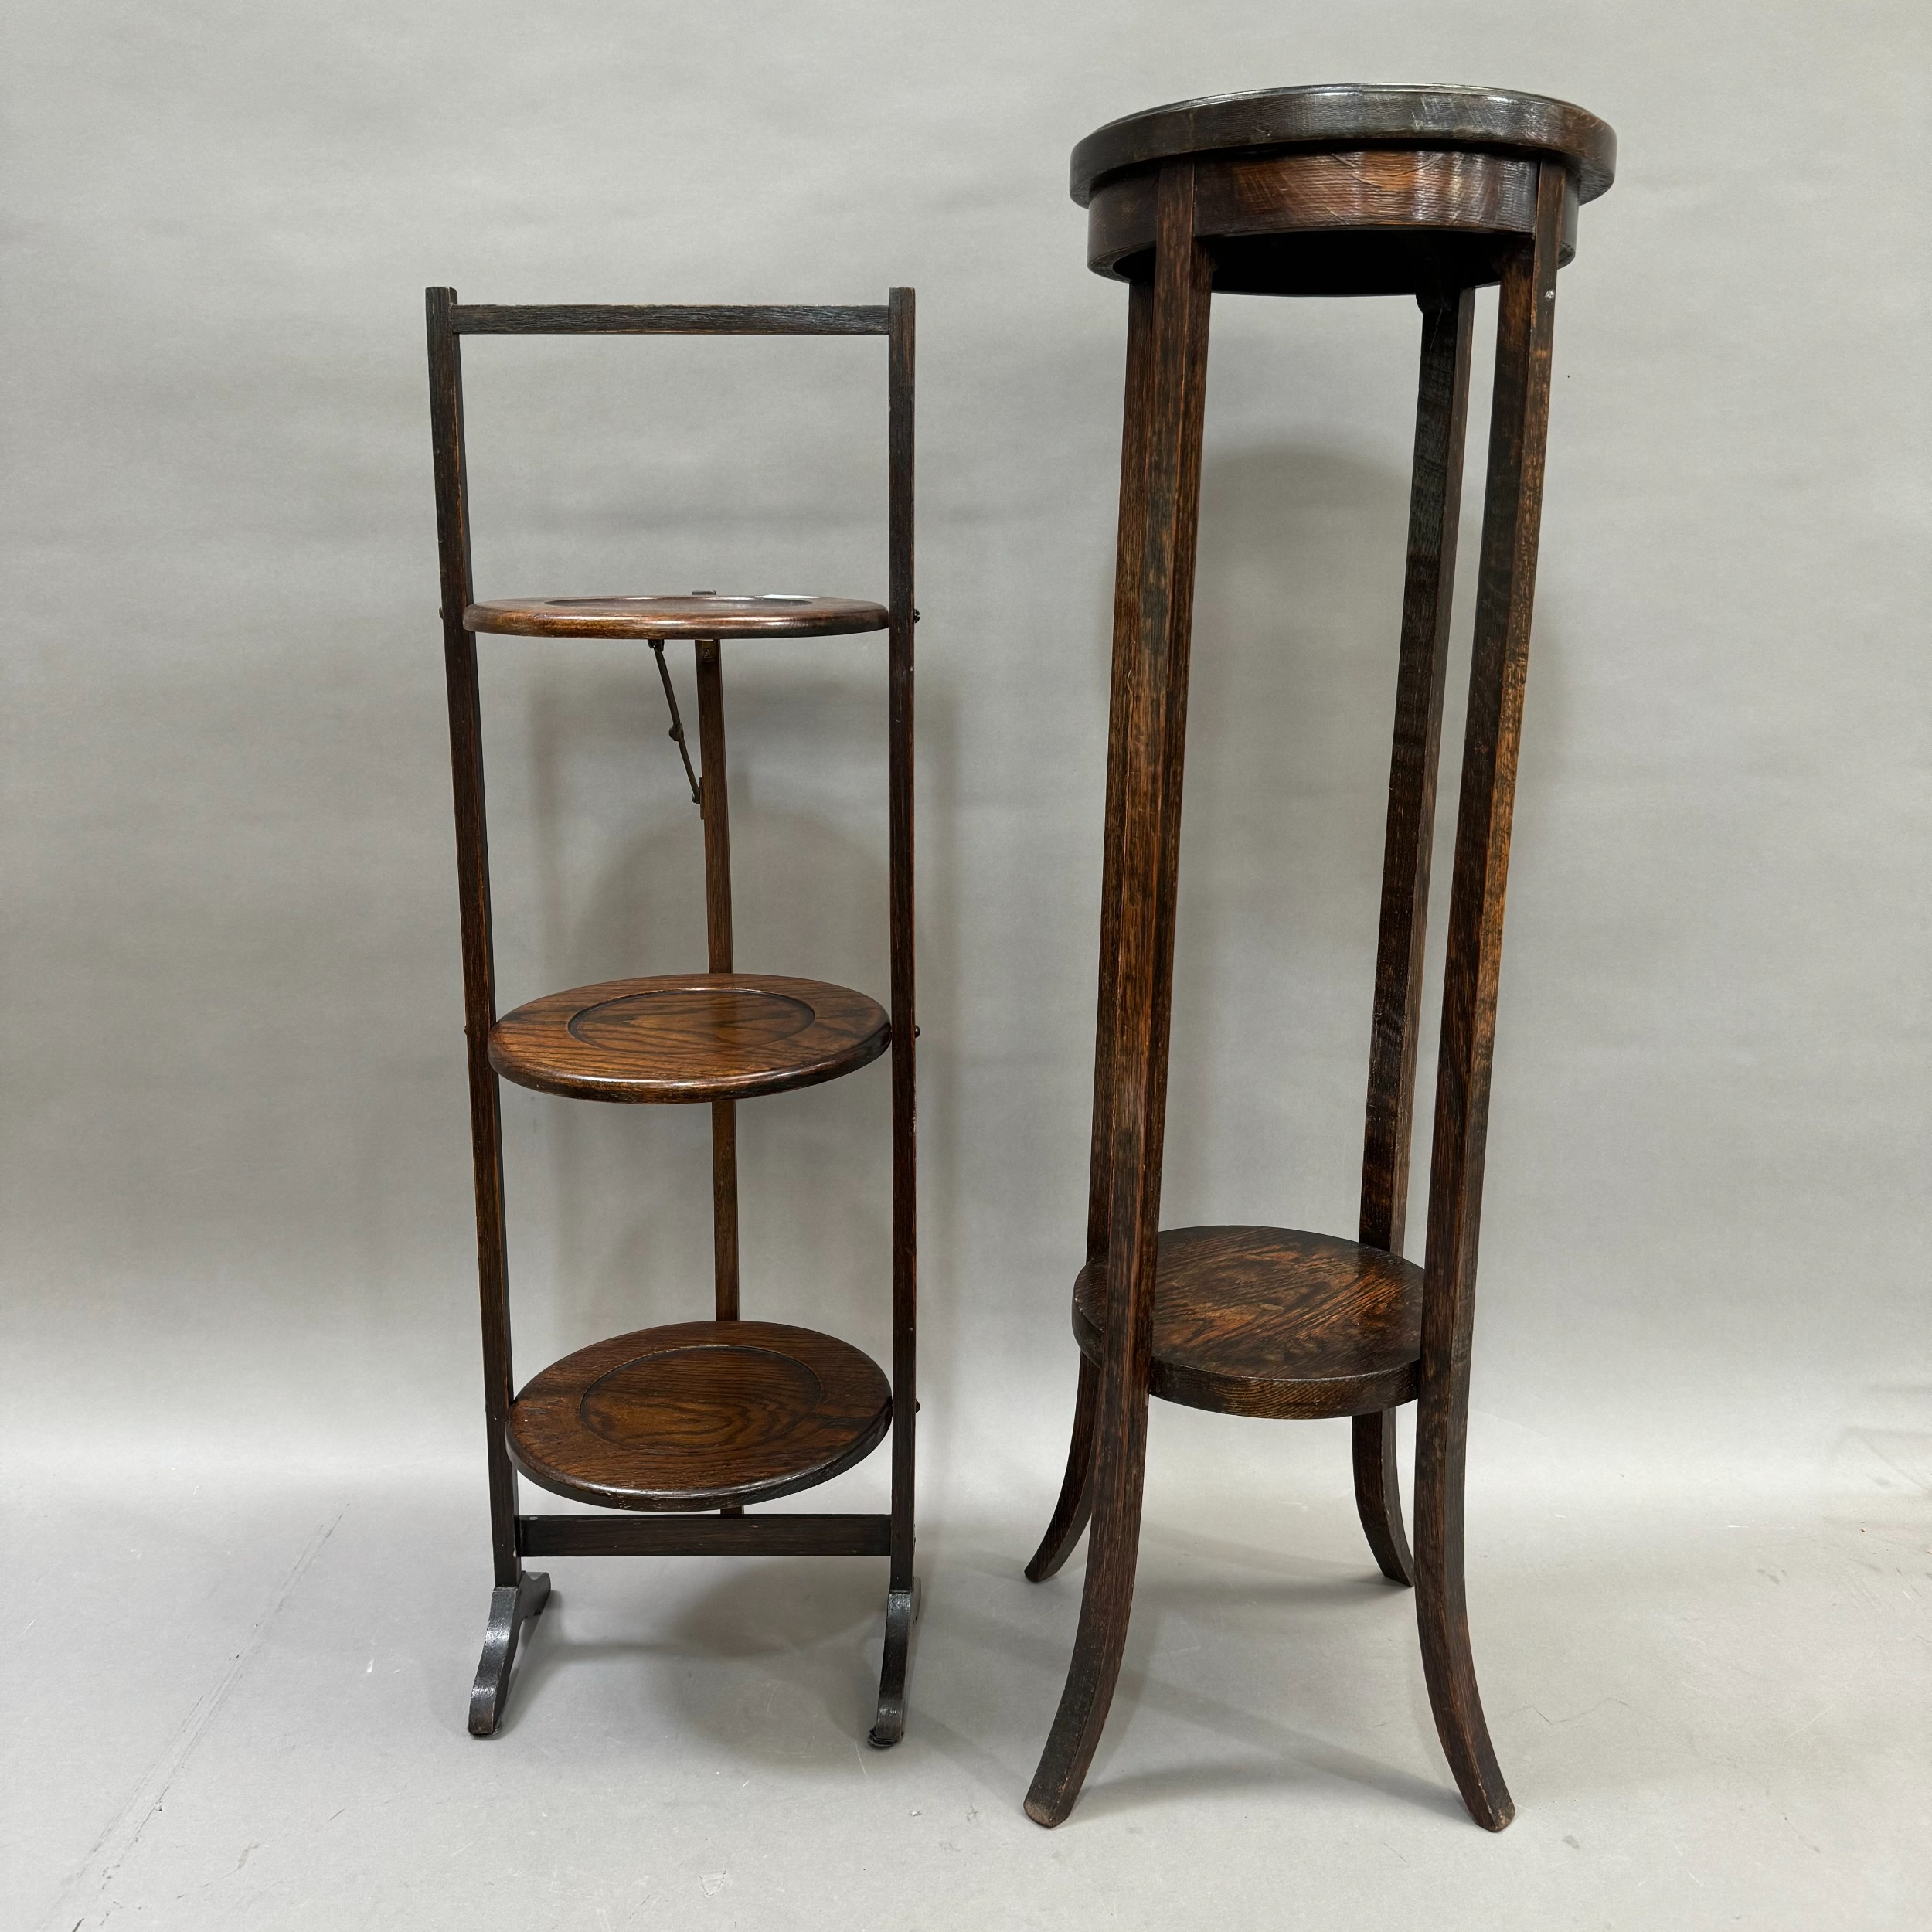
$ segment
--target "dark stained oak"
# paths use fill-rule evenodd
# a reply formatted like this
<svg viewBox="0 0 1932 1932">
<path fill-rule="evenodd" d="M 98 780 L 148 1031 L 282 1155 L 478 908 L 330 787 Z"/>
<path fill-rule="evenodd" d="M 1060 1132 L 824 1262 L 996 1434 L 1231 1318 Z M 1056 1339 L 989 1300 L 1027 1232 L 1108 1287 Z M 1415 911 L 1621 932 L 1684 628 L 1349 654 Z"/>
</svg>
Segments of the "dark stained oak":
<svg viewBox="0 0 1932 1932">
<path fill-rule="evenodd" d="M 456 304 L 451 302 L 449 324 L 454 334 L 556 334 L 777 335 L 884 335 L 889 329 L 887 305 L 711 304 Z"/>
<path fill-rule="evenodd" d="M 702 775 L 699 785 L 704 835 L 708 970 L 713 975 L 732 973 L 734 961 L 727 770 L 720 650 L 716 639 L 699 639 L 696 648 Z M 712 1101 L 715 1313 L 719 1319 L 735 1318 L 740 1312 L 740 1271 L 736 1102 L 726 1098 Z"/>
<path fill-rule="evenodd" d="M 868 1741 L 875 1748 L 888 1748 L 903 1735 L 912 1631 L 918 1601 L 914 1510 L 917 1413 L 917 1188 L 915 866 L 915 679 L 914 528 L 916 296 L 910 287 L 891 290 L 888 305 L 887 506 L 890 617 L 888 658 L 888 934 L 890 953 L 893 1284 L 892 1553 L 878 1706 Z"/>
<path fill-rule="evenodd" d="M 450 323 L 456 299 L 453 289 L 426 290 L 426 313 L 443 637 L 449 722 L 472 1151 L 472 1179 L 485 1386 L 485 1445 L 495 1590 L 516 1588 L 522 1574 L 515 1539 L 515 1478 L 503 1443 L 503 1429 L 513 1389 L 498 1085 L 488 1057 L 488 1039 L 496 1017 L 491 886 L 478 674 L 474 639 L 460 620 L 471 596 L 472 564 L 463 396 L 458 340 Z"/>
<path fill-rule="evenodd" d="M 1195 171 L 1194 235 L 1210 250 L 1216 292 L 1284 294 L 1425 294 L 1438 287 L 1469 287 L 1497 283 L 1514 244 L 1532 232 L 1542 165 L 1556 160 L 1564 182 L 1560 259 L 1573 255 L 1577 206 L 1607 189 L 1614 170 L 1615 136 L 1604 122 L 1567 102 L 1481 88 L 1333 86 L 1276 90 L 1179 103 L 1124 118 L 1098 131 L 1074 151 L 1073 198 L 1089 209 L 1088 262 L 1096 272 L 1134 283 L 1151 277 L 1155 199 L 1162 162 L 1184 153 Z"/>
<path fill-rule="evenodd" d="M 670 975 L 607 982 L 548 995 L 519 1007 L 498 1022 L 490 1036 L 490 1062 L 499 1073 L 523 1085 L 560 1095 L 624 1103 L 667 1104 L 754 1097 L 820 1083 L 866 1065 L 886 1051 L 891 1037 L 887 1014 L 873 999 L 851 989 L 806 979 L 757 974 Z"/>
<path fill-rule="evenodd" d="M 1117 567 L 1111 716 L 1121 751 L 1107 845 L 1121 882 L 1110 922 L 1104 910 L 1102 988 L 1111 994 L 1104 1080 L 1096 1073 L 1097 1173 L 1105 1176 L 1089 1223 L 1104 1228 L 1107 1331 L 1094 1394 L 1087 1566 L 1074 1649 L 1063 1696 L 1025 1805 L 1041 1825 L 1058 1825 L 1070 1811 L 1099 1743 L 1124 1655 L 1136 1566 L 1145 1471 L 1193 586 L 1213 263 L 1193 234 L 1193 167 L 1184 162 L 1163 168 L 1158 210 L 1156 274 L 1130 297 L 1127 446 L 1134 467 L 1124 469 Z"/>
<path fill-rule="evenodd" d="M 883 1438 L 892 1419 L 893 1394 L 883 1371 L 854 1346 L 814 1331 L 758 1321 L 677 1323 L 610 1338 L 577 1352 L 541 1372 L 515 1398 L 509 1422 L 509 1449 L 520 1470 L 544 1488 L 578 1500 L 629 1510 L 685 1512 L 769 1500 L 824 1481 L 860 1461 Z"/>
<path fill-rule="evenodd" d="M 1419 1384 L 1423 1270 L 1385 1252 L 1334 1237 L 1261 1226 L 1213 1226 L 1162 1231 L 1159 1237 L 1150 1386 L 1152 1395 L 1186 1406 L 1239 1415 L 1272 1417 L 1354 1416 L 1383 1410 L 1415 1399 Z M 1073 1296 L 1075 1338 L 1090 1359 L 1100 1359 L 1105 1336 L 1104 1266 L 1096 1262 L 1080 1271 Z"/>
<path fill-rule="evenodd" d="M 1577 177 L 1585 202 L 1604 193 L 1614 179 L 1617 151 L 1614 131 L 1597 117 L 1568 102 L 1528 93 L 1464 86 L 1342 83 L 1250 90 L 1190 99 L 1136 112 L 1105 124 L 1077 144 L 1070 165 L 1070 189 L 1077 204 L 1088 206 L 1096 183 L 1115 173 L 1185 155 L 1198 161 L 1243 149 L 1311 145 L 1355 147 L 1370 142 L 1423 151 L 1495 148 L 1557 158 Z"/>
<path fill-rule="evenodd" d="M 1487 478 L 1453 876 L 1448 916 L 1427 1237 L 1423 1380 L 1418 1408 L 1416 1502 L 1418 1617 L 1424 1666 L 1439 1736 L 1471 1817 L 1489 1830 L 1502 1830 L 1515 1815 L 1486 1726 L 1475 1677 L 1465 1605 L 1464 1514 L 1468 1410 L 1478 1238 L 1508 867 L 1537 555 L 1553 338 L 1558 246 L 1563 185 L 1555 168 L 1545 168 L 1534 242 L 1513 259 L 1500 291 Z"/>
<path fill-rule="evenodd" d="M 1197 163 L 1196 235 L 1211 248 L 1216 292 L 1288 294 L 1416 294 L 1435 285 L 1478 287 L 1498 281 L 1512 236 L 1527 235 L 1533 225 L 1539 164 L 1530 157 L 1464 151 L 1417 154 L 1376 150 L 1298 152 Z M 1151 271 L 1156 179 L 1143 173 L 1117 177 L 1096 191 L 1089 213 L 1089 264 L 1096 272 L 1127 281 L 1144 281 Z M 1573 230 L 1574 200 L 1566 209 Z"/>
<path fill-rule="evenodd" d="M 519 1548 L 526 1556 L 693 1554 L 697 1555 L 838 1555 L 888 1556 L 891 1554 L 891 1518 L 886 1514 L 824 1515 L 791 1512 L 749 1515 L 733 1509 L 717 1515 L 577 1513 L 517 1518 Z"/>
<path fill-rule="evenodd" d="M 1062 1568 L 1088 1527 L 1093 1505 L 1092 1470 L 1100 1373 L 1094 1358 L 1083 1351 L 1080 1359 L 1074 1417 L 1061 1490 L 1041 1542 L 1024 1570 L 1028 1580 L 1037 1583 L 1048 1580 Z"/>
<path fill-rule="evenodd" d="M 521 1632 L 548 1599 L 548 1578 L 522 1567 L 523 1557 L 695 1553 L 882 1556 L 889 1562 L 879 1692 L 868 1741 L 883 1749 L 902 1736 L 918 1590 L 914 1566 L 917 1270 L 913 667 L 914 649 L 913 291 L 898 287 L 872 305 L 617 304 L 463 305 L 448 287 L 426 291 L 432 434 L 468 1042 L 494 1590 L 471 1718 L 478 1736 L 495 1729 Z M 886 340 L 887 604 L 791 594 L 569 597 L 474 603 L 461 363 L 461 338 L 470 335 L 872 336 Z M 578 989 L 497 1017 L 476 634 L 640 640 L 651 644 L 679 752 L 703 825 L 708 972 Z M 520 1411 L 534 1432 L 522 1466 L 570 1494 L 614 1503 L 616 1512 L 537 1518 L 518 1515 L 499 1084 L 504 1077 L 575 1098 L 710 1104 L 715 1342 L 618 1365 L 568 1427 L 541 1407 Z M 888 928 L 891 1007 L 817 981 L 735 973 L 721 641 L 825 636 L 887 632 Z M 766 1331 L 793 1341 L 762 1348 L 740 1316 L 736 1114 L 740 1101 L 828 1079 L 891 1053 L 892 1384 L 857 1352 L 808 1331 Z M 825 1480 L 876 1445 L 891 1430 L 889 1515 L 747 1516 L 744 1503 Z M 696 644 L 702 775 L 692 765 L 664 646 L 675 638 Z M 611 1494 L 594 1495 L 566 1468 L 576 1451 L 596 1481 L 611 1477 Z M 568 1364 L 545 1372 L 525 1396 L 567 1377 Z"/>
<path fill-rule="evenodd" d="M 1360 1242 L 1400 1256 L 1405 1233 L 1440 742 L 1461 496 L 1475 292 L 1439 289 L 1423 302 L 1406 573 L 1399 655 L 1366 1114 L 1359 1228 Z M 1403 1521 L 1393 1413 L 1358 1416 L 1353 1425 L 1353 1464 L 1359 1517 L 1379 1568 L 1393 1583 L 1413 1585 L 1415 1565 Z"/>
<path fill-rule="evenodd" d="M 494 1736 L 498 1726 L 520 1638 L 525 1629 L 540 1617 L 551 1595 L 549 1576 L 543 1572 L 523 1572 L 513 1583 L 498 1587 L 492 1594 L 483 1651 L 471 1693 L 468 1727 L 471 1735 L 480 1738 Z"/>
<path fill-rule="evenodd" d="M 587 638 L 685 639 L 757 637 L 784 638 L 857 634 L 887 629 L 889 614 L 881 605 L 862 600 L 792 594 L 701 594 L 611 596 L 502 600 L 471 604 L 463 612 L 463 624 L 471 631 L 513 635 Z"/>
<path fill-rule="evenodd" d="M 1090 1543 L 1074 1652 L 1025 1808 L 1047 1827 L 1069 1816 L 1093 1760 L 1121 1666 L 1131 1609 L 1151 1396 L 1255 1416 L 1352 1414 L 1353 1483 L 1365 1533 L 1383 1575 L 1413 1585 L 1429 1700 L 1446 1758 L 1473 1819 L 1497 1831 L 1514 1816 L 1476 1690 L 1464 1597 L 1464 1484 L 1476 1260 L 1509 848 L 1536 553 L 1557 269 L 1573 256 L 1577 207 L 1610 185 L 1615 139 L 1604 124 L 1565 103 L 1488 90 L 1371 87 L 1291 89 L 1182 103 L 1109 124 L 1075 150 L 1073 198 L 1089 208 L 1090 265 L 1129 284 L 1087 1258 L 1073 1298 L 1081 1364 L 1066 1466 L 1049 1524 L 1026 1573 L 1036 1581 L 1056 1573 L 1084 1530 Z M 1359 1241 L 1255 1226 L 1174 1230 L 1158 1237 L 1201 423 L 1211 293 L 1368 294 L 1410 291 L 1423 309 L 1422 352 L 1366 1118 Z M 1493 282 L 1501 291 L 1484 522 L 1448 924 L 1425 1261 L 1403 1259 L 1431 842 L 1469 376 L 1473 290 Z M 1414 1548 L 1403 1525 L 1393 1411 L 1417 1402 Z"/>
</svg>

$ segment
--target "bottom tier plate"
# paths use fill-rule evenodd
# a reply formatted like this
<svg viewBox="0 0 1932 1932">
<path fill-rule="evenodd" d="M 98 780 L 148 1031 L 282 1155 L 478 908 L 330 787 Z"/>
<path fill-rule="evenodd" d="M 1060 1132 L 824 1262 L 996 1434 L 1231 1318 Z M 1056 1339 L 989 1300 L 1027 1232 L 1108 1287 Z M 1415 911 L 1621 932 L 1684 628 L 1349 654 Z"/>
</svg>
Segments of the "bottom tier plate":
<svg viewBox="0 0 1932 1932">
<path fill-rule="evenodd" d="M 893 1415 L 890 1386 L 878 1366 L 851 1345 L 814 1331 L 767 1322 L 702 1321 L 662 1326 L 613 1338 L 578 1351 L 542 1371 L 512 1403 L 507 1434 L 512 1459 L 530 1479 L 553 1492 L 610 1508 L 658 1512 L 699 1511 L 774 1498 L 824 1481 L 860 1461 L 884 1437 Z"/>
<path fill-rule="evenodd" d="M 1165 1230 L 1159 1235 L 1150 1389 L 1154 1395 L 1186 1406 L 1247 1416 L 1312 1417 L 1372 1413 L 1414 1400 L 1419 1390 L 1423 1269 L 1394 1255 L 1339 1238 L 1280 1228 L 1234 1224 Z M 1073 1328 L 1083 1352 L 1097 1362 L 1102 1358 L 1105 1296 L 1104 1262 L 1089 1264 L 1076 1280 Z"/>
</svg>

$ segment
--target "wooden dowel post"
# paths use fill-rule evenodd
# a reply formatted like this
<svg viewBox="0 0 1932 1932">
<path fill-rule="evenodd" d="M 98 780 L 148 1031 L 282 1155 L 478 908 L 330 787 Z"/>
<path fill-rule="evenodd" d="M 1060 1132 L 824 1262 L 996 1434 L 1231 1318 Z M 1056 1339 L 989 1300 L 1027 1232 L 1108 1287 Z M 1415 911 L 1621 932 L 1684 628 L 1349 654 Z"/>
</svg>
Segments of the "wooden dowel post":
<svg viewBox="0 0 1932 1932">
<path fill-rule="evenodd" d="M 1548 416 L 1556 274 L 1566 184 L 1563 165 L 1549 160 L 1539 165 L 1534 236 L 1506 262 L 1502 279 L 1482 542 L 1448 931 L 1431 1166 L 1417 1434 L 1417 1609 L 1424 1665 L 1439 1735 L 1464 1800 L 1478 1824 L 1499 1831 L 1515 1815 L 1481 1711 L 1468 1636 L 1464 1576 L 1464 1501 L 1469 1379 L 1478 1233 L 1511 824 L 1528 655 Z"/>
<path fill-rule="evenodd" d="M 1364 1142 L 1359 1240 L 1400 1256 L 1404 1240 L 1440 743 L 1462 485 L 1475 291 L 1446 290 L 1420 298 L 1423 318 L 1409 540 L 1390 771 Z M 1414 1564 L 1403 1523 L 1393 1410 L 1353 1418 L 1353 1464 L 1359 1513 L 1378 1566 L 1392 1582 L 1413 1583 Z"/>
<path fill-rule="evenodd" d="M 513 1386 L 508 1292 L 499 1092 L 488 1046 L 496 1016 L 483 753 L 475 644 L 462 620 L 472 595 L 459 342 L 451 324 L 456 291 L 434 287 L 426 292 L 433 445 L 456 838 L 485 1400 L 487 1461 L 495 1580 L 498 1590 L 515 1587 L 521 1572 L 515 1537 L 516 1484 L 505 1438 Z"/>
<path fill-rule="evenodd" d="M 914 851 L 914 463 L 915 299 L 913 290 L 900 287 L 889 291 L 888 366 L 889 736 L 888 755 L 893 1310 L 891 1556 L 879 1706 L 868 1742 L 881 1749 L 896 1743 L 903 1733 L 912 1624 L 916 1612 L 914 1517 L 917 1399 L 917 1145 Z"/>
<path fill-rule="evenodd" d="M 696 644 L 702 808 L 705 859 L 708 970 L 715 974 L 734 971 L 727 771 L 719 646 L 717 640 L 700 639 Z M 740 1314 L 738 1200 L 735 1102 L 716 1100 L 711 1104 L 713 1155 L 715 1311 L 718 1320 L 736 1320 Z"/>
<path fill-rule="evenodd" d="M 1139 639 L 1141 572 L 1146 532 L 1144 502 L 1153 376 L 1152 287 L 1131 287 L 1124 401 L 1116 584 L 1114 611 L 1097 1000 L 1086 1256 L 1091 1263 L 1106 1253 L 1111 1216 L 1119 936 L 1121 902 L 1121 803 L 1126 777 L 1127 706 Z M 1046 1532 L 1025 1573 L 1032 1581 L 1043 1581 L 1059 1572 L 1085 1532 L 1091 1515 L 1094 1412 L 1099 1388 L 1099 1372 L 1083 1354 L 1079 1365 L 1075 1413 L 1062 1489 Z"/>
<path fill-rule="evenodd" d="M 1122 498 L 1116 598 L 1134 611 L 1132 649 L 1117 655 L 1114 706 L 1124 748 L 1117 805 L 1117 905 L 1109 1051 L 1114 1098 L 1107 1131 L 1107 1330 L 1095 1403 L 1090 1546 L 1080 1625 L 1063 1696 L 1025 1806 L 1029 1816 L 1049 1827 L 1063 1821 L 1078 1795 L 1104 1725 L 1124 1652 L 1136 1566 L 1145 1465 L 1168 1053 L 1182 769 L 1212 264 L 1194 236 L 1195 169 L 1191 160 L 1166 164 L 1159 174 L 1154 287 L 1130 308 L 1130 330 L 1149 333 L 1129 362 L 1145 357 L 1146 386 L 1129 390 L 1128 441 L 1145 436 L 1141 464 Z"/>
</svg>

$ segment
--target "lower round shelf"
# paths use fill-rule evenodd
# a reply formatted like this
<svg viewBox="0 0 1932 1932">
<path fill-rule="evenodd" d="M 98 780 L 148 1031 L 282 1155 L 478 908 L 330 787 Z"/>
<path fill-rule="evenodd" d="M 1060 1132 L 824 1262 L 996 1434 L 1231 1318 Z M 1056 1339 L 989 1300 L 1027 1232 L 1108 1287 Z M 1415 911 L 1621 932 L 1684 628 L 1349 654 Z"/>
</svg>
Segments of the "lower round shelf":
<svg viewBox="0 0 1932 1932">
<path fill-rule="evenodd" d="M 1372 1413 L 1414 1400 L 1419 1390 L 1423 1270 L 1411 1262 L 1354 1242 L 1295 1230 L 1237 1224 L 1164 1230 L 1159 1236 L 1151 1387 L 1154 1395 L 1187 1406 L 1246 1416 L 1308 1417 Z M 1082 1350 L 1096 1362 L 1102 1358 L 1105 1264 L 1090 1262 L 1076 1279 L 1073 1329 Z"/>
<path fill-rule="evenodd" d="M 518 1008 L 498 1021 L 489 1038 L 490 1060 L 498 1073 L 525 1086 L 570 1097 L 637 1103 L 672 1103 L 753 1097 L 820 1083 L 871 1063 L 890 1044 L 889 1016 L 875 1000 L 852 989 L 810 980 L 761 974 L 694 974 L 622 980 L 552 994 Z"/>
<path fill-rule="evenodd" d="M 532 1480 L 556 1493 L 611 1508 L 662 1512 L 699 1511 L 769 1499 L 819 1484 L 858 1463 L 881 1440 L 890 1424 L 893 1399 L 885 1375 L 868 1356 L 845 1342 L 813 1331 L 767 1322 L 702 1321 L 658 1327 L 602 1341 L 563 1359 L 536 1376 L 512 1403 L 507 1432 L 512 1459 Z"/>
</svg>

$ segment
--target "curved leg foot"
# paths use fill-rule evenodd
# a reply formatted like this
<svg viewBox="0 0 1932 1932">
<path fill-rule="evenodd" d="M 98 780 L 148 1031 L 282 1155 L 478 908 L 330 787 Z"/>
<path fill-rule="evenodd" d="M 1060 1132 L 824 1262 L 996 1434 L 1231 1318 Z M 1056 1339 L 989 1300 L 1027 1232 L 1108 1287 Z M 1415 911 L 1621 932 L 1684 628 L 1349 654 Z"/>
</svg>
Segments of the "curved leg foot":
<svg viewBox="0 0 1932 1932">
<path fill-rule="evenodd" d="M 1515 1806 L 1501 1772 L 1484 1716 L 1470 1645 L 1464 1586 L 1464 1486 L 1465 1383 L 1458 1401 L 1425 1382 L 1418 1428 L 1416 1515 L 1417 1604 L 1421 1649 L 1431 1708 L 1442 1746 L 1464 1801 L 1475 1821 L 1488 1831 L 1501 1831 L 1514 1819 Z"/>
<path fill-rule="evenodd" d="M 1461 1796 L 1475 1821 L 1491 1832 L 1502 1831 L 1513 1820 L 1516 1810 L 1498 1764 L 1477 1689 L 1460 1577 L 1452 1594 L 1444 1590 L 1425 1555 L 1419 1566 L 1417 1601 L 1426 1678 L 1438 1734 Z"/>
<path fill-rule="evenodd" d="M 1089 1558 L 1081 1618 L 1070 1672 L 1054 1724 L 1025 1804 L 1026 1814 L 1036 1823 L 1050 1828 L 1065 1821 L 1078 1797 L 1105 1723 L 1123 1657 L 1131 1606 L 1137 1538 L 1106 1539 L 1115 1546 L 1105 1550 L 1097 1534 Z"/>
<path fill-rule="evenodd" d="M 1027 1815 L 1048 1828 L 1063 1822 L 1077 1799 L 1105 1723 L 1123 1657 L 1131 1606 L 1141 1515 L 1146 1413 L 1145 1394 L 1127 1430 L 1121 1454 L 1109 1459 L 1121 1493 L 1102 1498 L 1093 1524 L 1081 1613 L 1073 1658 L 1058 1712 L 1024 1806 Z"/>
<path fill-rule="evenodd" d="M 906 1719 L 906 1689 L 912 1629 L 921 1609 L 919 1582 L 916 1577 L 910 1588 L 889 1590 L 886 1608 L 886 1623 L 879 1698 L 875 1723 L 868 1735 L 867 1743 L 875 1749 L 888 1749 L 902 1740 Z"/>
<path fill-rule="evenodd" d="M 1353 1417 L 1353 1469 L 1358 1509 L 1364 1532 L 1382 1573 L 1393 1583 L 1410 1587 L 1415 1583 L 1415 1566 L 1403 1526 L 1396 1448 L 1395 1411 L 1390 1410 Z"/>
<path fill-rule="evenodd" d="M 1075 1414 L 1062 1490 L 1043 1540 L 1024 1572 L 1029 1581 L 1040 1583 L 1052 1577 L 1063 1566 L 1087 1529 L 1093 1505 L 1091 1488 L 1095 1411 L 1099 1378 L 1097 1369 L 1083 1352 L 1080 1359 Z"/>
<path fill-rule="evenodd" d="M 524 1573 L 517 1584 L 497 1587 L 492 1594 L 485 1645 L 470 1699 L 469 1730 L 474 1737 L 493 1736 L 499 1723 L 519 1641 L 524 1627 L 540 1615 L 550 1596 L 550 1580 L 546 1573 Z"/>
</svg>

